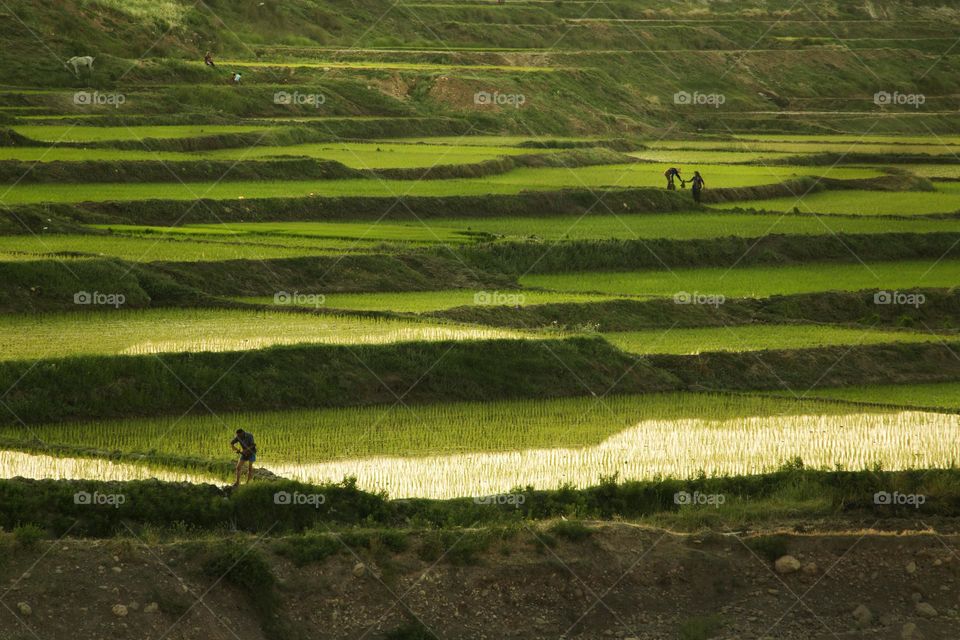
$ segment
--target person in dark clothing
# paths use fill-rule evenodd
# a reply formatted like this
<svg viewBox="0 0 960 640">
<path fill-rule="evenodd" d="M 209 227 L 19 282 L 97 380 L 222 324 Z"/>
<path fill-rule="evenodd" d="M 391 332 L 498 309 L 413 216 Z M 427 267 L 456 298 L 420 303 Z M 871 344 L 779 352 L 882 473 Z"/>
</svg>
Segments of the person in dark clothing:
<svg viewBox="0 0 960 640">
<path fill-rule="evenodd" d="M 684 186 L 686 186 L 680 174 L 679 168 L 672 167 L 665 171 L 664 175 L 667 179 L 667 189 L 672 191 L 676 190 L 675 179 L 679 179 Z"/>
<path fill-rule="evenodd" d="M 204 57 L 204 61 L 205 65 L 216 69 L 216 65 L 214 61 L 212 52 L 208 51 Z"/>
<path fill-rule="evenodd" d="M 692 185 L 692 194 L 695 202 L 700 203 L 701 201 L 701 192 L 705 185 L 705 183 L 699 171 L 695 171 L 694 176 L 691 181 Z"/>
<path fill-rule="evenodd" d="M 236 480 L 233 486 L 239 486 L 242 470 L 244 463 L 248 464 L 247 482 L 249 483 L 252 479 L 253 473 L 253 464 L 256 460 L 256 456 L 257 448 L 253 434 L 246 432 L 242 429 L 236 430 L 236 437 L 230 443 L 233 450 L 240 455 L 236 468 Z"/>
</svg>

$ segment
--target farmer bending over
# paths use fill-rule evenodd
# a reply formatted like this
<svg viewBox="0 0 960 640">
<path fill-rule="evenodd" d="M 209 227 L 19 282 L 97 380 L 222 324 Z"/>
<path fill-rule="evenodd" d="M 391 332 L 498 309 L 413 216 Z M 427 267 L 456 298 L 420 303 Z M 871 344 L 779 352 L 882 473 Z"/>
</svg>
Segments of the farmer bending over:
<svg viewBox="0 0 960 640">
<path fill-rule="evenodd" d="M 248 465 L 247 483 L 252 480 L 253 472 L 253 464 L 256 460 L 256 453 L 257 449 L 253 434 L 246 432 L 242 429 L 236 430 L 236 436 L 230 443 L 232 449 L 240 455 L 236 468 L 236 480 L 233 486 L 239 486 L 243 466 L 246 461 Z"/>
<path fill-rule="evenodd" d="M 216 69 L 216 65 L 214 61 L 212 52 L 207 51 L 204 57 L 204 61 L 205 65 Z"/>
<path fill-rule="evenodd" d="M 679 169 L 672 167 L 665 171 L 664 175 L 667 179 L 667 189 L 672 191 L 676 190 L 675 179 L 680 179 L 681 183 L 685 185 L 680 173 Z"/>
</svg>

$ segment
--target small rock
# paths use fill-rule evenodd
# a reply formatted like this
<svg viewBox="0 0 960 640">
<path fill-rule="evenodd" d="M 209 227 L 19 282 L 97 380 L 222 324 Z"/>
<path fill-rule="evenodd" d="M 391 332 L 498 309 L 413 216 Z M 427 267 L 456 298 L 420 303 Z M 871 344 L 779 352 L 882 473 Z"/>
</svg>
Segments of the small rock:
<svg viewBox="0 0 960 640">
<path fill-rule="evenodd" d="M 366 566 L 362 563 L 357 563 L 353 568 L 352 572 L 355 577 L 359 578 L 363 577 L 366 573 Z"/>
<path fill-rule="evenodd" d="M 126 606 L 121 604 L 117 604 L 112 607 L 112 612 L 114 616 L 122 618 L 128 616 L 128 610 Z"/>
<path fill-rule="evenodd" d="M 118 566 L 114 566 L 110 569 L 115 573 L 120 573 L 122 572 L 122 568 Z"/>
<path fill-rule="evenodd" d="M 908 622 L 903 625 L 901 632 L 901 640 L 921 640 L 922 636 L 917 629 L 916 624 Z"/>
<path fill-rule="evenodd" d="M 780 574 L 789 574 L 798 571 L 801 567 L 801 562 L 791 555 L 785 555 L 776 560 L 775 565 L 775 570 Z"/>
<path fill-rule="evenodd" d="M 154 602 L 150 602 L 144 607 L 143 612 L 148 614 L 155 613 L 159 612 L 159 607 L 158 603 Z"/>
<path fill-rule="evenodd" d="M 863 628 L 867 627 L 872 623 L 873 615 L 869 608 L 862 604 L 858 605 L 852 613 L 858 627 Z"/>
<path fill-rule="evenodd" d="M 905 565 L 905 571 L 909 574 L 913 575 L 912 574 L 916 573 L 917 567 L 916 563 L 913 561 L 911 561 Z"/>
<path fill-rule="evenodd" d="M 809 562 L 802 566 L 801 572 L 805 575 L 810 576 L 814 576 L 818 574 L 818 565 L 814 562 Z"/>
<path fill-rule="evenodd" d="M 923 600 L 923 596 L 918 592 L 913 592 L 911 595 L 911 599 L 914 603 L 918 603 L 922 601 Z"/>
<path fill-rule="evenodd" d="M 20 602 L 17 604 L 17 608 L 20 614 L 26 617 L 32 615 L 32 608 L 25 602 Z"/>
<path fill-rule="evenodd" d="M 922 617 L 928 618 L 932 618 L 937 617 L 938 613 L 934 607 L 928 603 L 924 602 L 919 602 L 915 604 L 916 613 Z"/>
<path fill-rule="evenodd" d="M 134 601 L 135 602 L 131 602 L 127 605 L 130 610 L 134 611 L 138 611 L 140 608 L 140 606 L 138 602 Z"/>
</svg>

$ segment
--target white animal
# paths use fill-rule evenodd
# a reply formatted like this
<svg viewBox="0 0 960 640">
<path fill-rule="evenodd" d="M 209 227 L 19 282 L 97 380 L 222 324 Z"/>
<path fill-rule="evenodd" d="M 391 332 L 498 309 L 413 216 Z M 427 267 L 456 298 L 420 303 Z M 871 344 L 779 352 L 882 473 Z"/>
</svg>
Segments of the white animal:
<svg viewBox="0 0 960 640">
<path fill-rule="evenodd" d="M 75 56 L 66 61 L 65 65 L 68 69 L 72 66 L 75 74 L 79 74 L 79 70 L 82 68 L 86 68 L 92 71 L 93 69 L 94 57 L 90 56 Z"/>
</svg>

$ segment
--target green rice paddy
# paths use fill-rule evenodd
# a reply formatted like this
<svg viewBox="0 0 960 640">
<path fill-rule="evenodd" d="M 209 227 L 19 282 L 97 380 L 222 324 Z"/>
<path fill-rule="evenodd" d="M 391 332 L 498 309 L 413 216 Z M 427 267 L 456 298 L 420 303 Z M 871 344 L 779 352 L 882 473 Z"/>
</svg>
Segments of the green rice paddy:
<svg viewBox="0 0 960 640">
<path fill-rule="evenodd" d="M 386 311 L 402 313 L 423 313 L 465 306 L 505 306 L 509 307 L 564 303 L 586 303 L 612 299 L 616 296 L 580 294 L 530 290 L 468 290 L 457 289 L 451 290 L 393 293 L 388 292 L 368 293 L 333 293 L 325 296 L 325 307 L 332 309 L 362 311 Z M 247 297 L 236 300 L 258 304 L 275 304 L 274 297 Z M 306 303 L 300 306 L 311 306 Z"/>
<path fill-rule="evenodd" d="M 810 215 L 726 214 L 694 212 L 690 213 L 651 214 L 609 214 L 605 208 L 585 216 L 519 217 L 513 218 L 465 218 L 431 219 L 424 221 L 435 229 L 454 228 L 505 236 L 513 239 L 534 237 L 550 240 L 669 238 L 679 240 L 717 238 L 730 236 L 753 237 L 775 234 L 823 235 L 837 233 L 859 234 L 880 233 L 923 233 L 956 231 L 958 227 L 955 220 L 918 219 L 914 220 L 882 219 L 865 217 L 818 217 Z"/>
<path fill-rule="evenodd" d="M 908 289 L 921 287 L 952 288 L 960 281 L 960 260 L 944 260 L 939 262 L 921 261 L 877 262 L 844 264 L 820 263 L 774 267 L 767 266 L 759 267 L 676 269 L 669 271 L 612 272 L 590 272 L 555 274 L 529 274 L 519 280 L 525 286 L 561 291 L 593 292 L 655 297 L 676 295 L 682 292 L 706 296 L 747 297 L 761 298 L 776 295 L 807 293 L 821 291 L 843 291 Z"/>
<path fill-rule="evenodd" d="M 836 388 L 817 389 L 808 395 L 816 397 L 851 401 L 923 408 L 933 408 L 950 409 L 960 411 L 960 382 L 940 382 L 925 384 L 910 384 L 859 386 Z"/>
<path fill-rule="evenodd" d="M 337 409 L 190 416 L 31 426 L 31 432 L 47 443 L 88 447 L 130 453 L 155 451 L 161 454 L 218 460 L 223 457 L 224 444 L 238 427 L 256 434 L 259 456 L 275 463 L 308 463 L 382 455 L 417 456 L 460 452 L 511 451 L 534 448 L 590 446 L 640 421 L 682 419 L 724 420 L 751 417 L 771 418 L 817 413 L 839 415 L 854 413 L 860 409 L 813 401 L 799 403 L 775 398 L 685 394 L 612 396 L 601 401 L 582 398 L 499 402 L 454 403 L 417 407 L 415 411 L 401 405 Z M 23 438 L 22 431 L 0 427 L 0 438 Z"/>
<path fill-rule="evenodd" d="M 13 439 L 29 449 L 37 440 L 58 446 L 147 455 L 146 462 L 167 455 L 189 470 L 194 460 L 221 462 L 223 447 L 238 426 L 257 435 L 259 463 L 287 477 L 313 482 L 331 482 L 351 476 L 362 489 L 382 491 L 395 498 L 418 497 L 443 498 L 501 493 L 531 483 L 544 488 L 593 486 L 603 477 L 641 478 L 754 473 L 772 470 L 784 461 L 801 457 L 812 468 L 867 468 L 881 464 L 886 469 L 949 467 L 958 426 L 956 416 L 774 398 L 688 394 L 649 394 L 644 396 L 440 404 L 411 408 L 404 406 L 179 417 L 42 425 L 25 430 L 0 427 L 0 438 Z M 56 458 L 15 462 L 33 475 L 56 473 Z M 129 468 L 130 477 L 143 477 Z M 870 449 L 861 445 L 869 437 Z"/>
<path fill-rule="evenodd" d="M 220 240 L 241 243 L 255 242 L 312 246 L 328 241 L 343 241 L 347 247 L 347 241 L 370 242 L 386 242 L 395 241 L 413 243 L 461 243 L 476 239 L 470 232 L 440 227 L 435 228 L 419 221 L 403 224 L 376 222 L 270 222 L 248 223 L 196 224 L 173 227 L 130 225 L 90 225 L 94 228 L 126 234 L 161 236 L 169 238 L 190 239 L 215 236 Z"/>
<path fill-rule="evenodd" d="M 194 152 L 158 151 L 145 148 L 141 149 L 83 148 L 58 146 L 44 147 L 0 147 L 0 160 L 16 160 L 33 162 L 76 161 L 129 161 L 148 160 L 161 161 L 246 160 L 262 160 L 305 157 L 336 161 L 356 169 L 425 168 L 437 165 L 471 164 L 510 155 L 554 153 L 553 149 L 526 149 L 508 146 L 417 144 L 401 144 L 358 142 L 299 143 L 285 146 L 267 145 Z M 88 127 L 95 130 L 102 127 Z"/>
<path fill-rule="evenodd" d="M 239 351 L 291 344 L 382 344 L 395 342 L 509 338 L 524 337 L 520 332 L 429 322 L 252 310 L 176 309 L 130 310 L 106 307 L 110 310 L 36 315 L 0 315 L 0 360 L 26 360 L 88 355 L 133 355 L 207 351 Z M 311 298 L 316 306 L 322 306 L 322 298 Z"/>
<path fill-rule="evenodd" d="M 256 432 L 267 467 L 285 476 L 315 481 L 356 475 L 362 486 L 401 495 L 444 497 L 531 481 L 541 486 L 598 481 L 598 473 L 695 475 L 698 471 L 751 473 L 801 453 L 822 464 L 868 465 L 879 460 L 894 469 L 910 463 L 902 442 L 919 442 L 927 464 L 943 464 L 951 457 L 942 435 L 957 429 L 951 417 L 783 398 L 657 394 L 648 396 L 402 406 L 158 418 L 37 426 L 31 430 L 50 444 L 221 461 L 224 439 L 239 425 Z M 0 360 L 41 360 L 90 355 L 121 356 L 220 351 L 239 352 L 293 344 L 371 345 L 444 340 L 521 339 L 557 335 L 556 330 L 520 331 L 393 314 L 427 314 L 457 307 L 500 307 L 495 314 L 510 314 L 513 307 L 566 303 L 589 304 L 617 299 L 664 297 L 720 305 L 728 298 L 836 291 L 908 290 L 917 287 L 953 288 L 960 279 L 960 259 L 939 261 L 803 263 L 775 266 L 521 275 L 518 288 L 453 288 L 440 277 L 436 291 L 346 293 L 298 292 L 231 299 L 271 307 L 255 309 L 80 307 L 74 312 L 0 315 Z M 89 226 L 98 234 L 0 236 L 0 262 L 104 256 L 142 263 L 244 260 L 407 251 L 480 242 L 542 242 L 613 239 L 704 240 L 731 236 L 877 234 L 956 232 L 955 220 L 922 216 L 960 209 L 960 184 L 940 183 L 935 192 L 822 191 L 808 196 L 795 206 L 792 199 L 742 201 L 680 213 L 612 213 L 599 205 L 582 217 L 545 210 L 539 215 L 481 217 L 465 211 L 429 218 L 324 221 L 307 205 L 300 220 L 154 226 L 103 223 Z M 759 138 L 755 140 L 666 141 L 632 154 L 643 162 L 571 168 L 522 168 L 477 179 L 409 180 L 376 179 L 221 181 L 217 183 L 19 184 L 0 190 L 0 202 L 11 204 L 117 201 L 375 196 L 477 196 L 549 189 L 663 188 L 663 169 L 676 164 L 703 172 L 708 189 L 774 184 L 803 176 L 864 179 L 885 175 L 881 167 L 764 166 L 763 162 L 855 145 L 859 152 L 882 148 L 907 153 L 936 146 L 929 140 Z M 450 137 L 264 146 L 190 153 L 68 148 L 0 148 L 0 160 L 261 160 L 302 157 L 334 160 L 355 168 L 410 169 L 474 163 L 509 155 L 557 151 L 519 146 L 532 138 L 521 136 Z M 955 343 L 953 333 L 802 324 L 642 330 L 600 334 L 614 346 L 635 355 L 811 349 L 895 343 Z M 122 127 L 79 127 L 37 124 L 18 129 L 31 137 L 93 143 L 264 131 L 271 125 Z M 918 398 L 898 405 L 955 407 L 953 390 L 916 384 L 899 392 L 883 388 L 816 391 L 828 399 Z M 909 165 L 919 175 L 952 176 L 949 165 Z M 859 446 L 865 432 L 882 444 L 868 451 Z M 811 428 L 830 432 L 805 450 Z M 0 426 L 0 438 L 22 439 L 24 433 Z M 689 433 L 688 451 L 670 439 Z M 665 444 L 650 452 L 649 438 Z M 729 211 L 739 206 L 764 212 Z"/>
<path fill-rule="evenodd" d="M 548 190 L 568 188 L 618 188 L 662 186 L 664 166 L 637 164 L 584 167 L 574 170 L 567 168 L 521 168 L 502 174 L 483 178 L 415 181 L 362 179 L 235 182 L 227 180 L 213 183 L 95 184 L 17 184 L 9 187 L 0 194 L 0 202 L 10 204 L 83 202 L 88 201 L 126 201 L 152 199 L 191 200 L 202 198 L 215 199 L 239 199 L 363 195 L 385 197 L 514 194 L 530 190 Z M 751 167 L 749 171 L 718 165 L 710 169 L 715 180 L 725 175 L 731 186 L 751 186 L 776 183 L 801 175 L 828 175 L 832 177 L 850 179 L 876 177 L 881 173 L 873 169 L 812 167 L 808 168 L 779 168 Z"/>
<path fill-rule="evenodd" d="M 306 246 L 284 246 L 281 238 L 271 242 L 241 241 L 222 236 L 197 236 L 196 240 L 170 236 L 139 237 L 84 235 L 46 235 L 0 236 L 0 261 L 11 260 L 60 259 L 66 257 L 110 257 L 136 262 L 170 261 L 178 262 L 289 258 L 313 255 L 324 255 L 368 248 L 371 243 L 354 240 L 322 239 L 309 244 L 292 242 L 292 245 L 302 244 Z"/>
<path fill-rule="evenodd" d="M 849 190 L 816 192 L 796 197 L 731 202 L 715 205 L 719 208 L 745 208 L 778 212 L 791 212 L 796 209 L 802 212 L 826 214 L 847 214 L 869 216 L 910 216 L 960 212 L 960 183 L 938 183 L 935 192 L 894 192 Z"/>
<path fill-rule="evenodd" d="M 26 137 L 36 140 L 47 142 L 91 142 L 140 140 L 152 138 L 184 138 L 267 131 L 269 127 L 254 125 L 169 125 L 147 126 L 102 126 L 66 125 L 21 125 L 15 127 L 15 131 Z"/>
<path fill-rule="evenodd" d="M 901 342 L 905 343 L 938 342 L 957 338 L 919 332 L 880 330 L 817 325 L 736 325 L 716 328 L 681 328 L 608 333 L 603 334 L 608 341 L 625 351 L 638 354 L 672 354 L 689 355 L 710 352 L 804 349 L 846 345 L 852 346 Z"/>
</svg>

